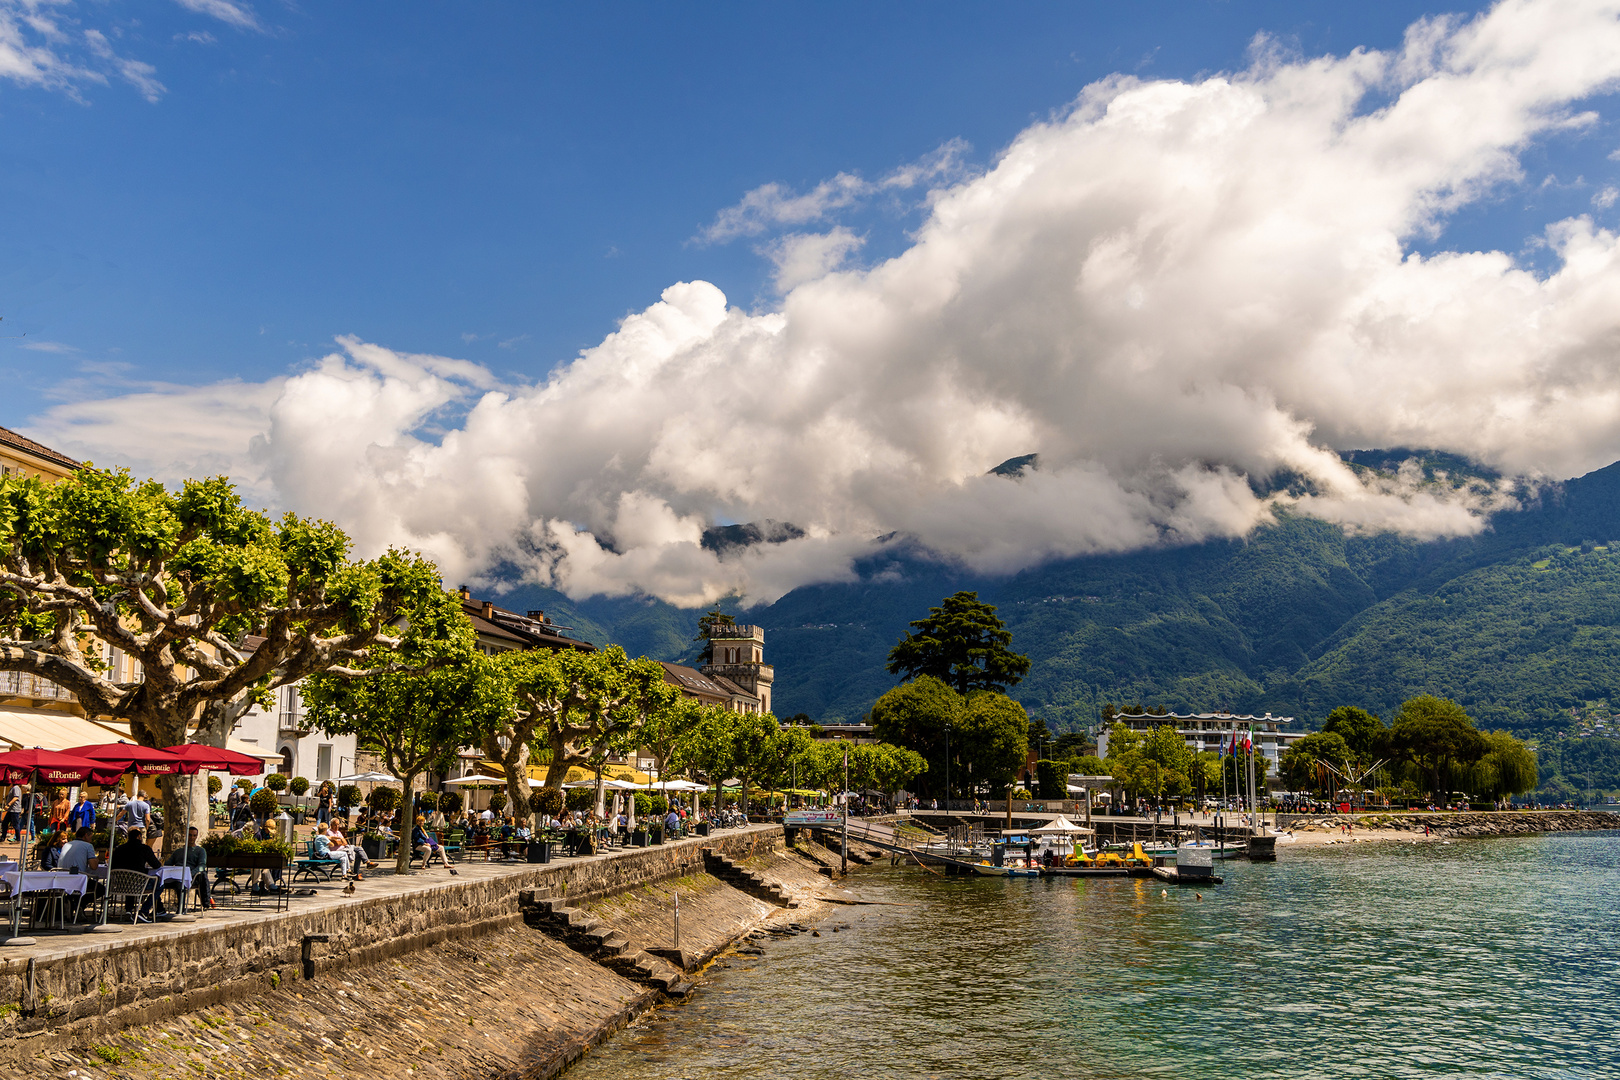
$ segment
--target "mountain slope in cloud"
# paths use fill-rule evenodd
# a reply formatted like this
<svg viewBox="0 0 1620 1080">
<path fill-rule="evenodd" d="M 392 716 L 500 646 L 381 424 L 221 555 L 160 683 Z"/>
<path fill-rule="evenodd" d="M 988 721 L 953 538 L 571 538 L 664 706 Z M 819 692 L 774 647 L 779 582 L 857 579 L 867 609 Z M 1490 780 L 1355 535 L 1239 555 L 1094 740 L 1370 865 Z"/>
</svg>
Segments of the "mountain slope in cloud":
<svg viewBox="0 0 1620 1080">
<path fill-rule="evenodd" d="M 1392 529 L 1415 539 L 1478 534 L 1489 514 L 1518 503 L 1516 477 L 1571 476 L 1620 457 L 1620 243 L 1588 217 L 1547 223 L 1551 271 L 1540 277 L 1500 251 L 1410 251 L 1415 237 L 1437 247 L 1449 216 L 1520 183 L 1519 156 L 1539 139 L 1593 125 L 1582 105 L 1620 78 L 1620 4 L 1590 0 L 1506 0 L 1481 18 L 1419 21 L 1399 51 L 1295 59 L 1260 41 L 1246 70 L 1190 81 L 1103 80 L 1054 118 L 1028 127 L 980 174 L 941 181 L 909 249 L 872 267 L 799 271 L 775 311 L 743 312 L 707 282 L 681 282 L 540 384 L 508 383 L 465 361 L 403 353 L 360 341 L 270 384 L 146 389 L 139 410 L 104 401 L 61 405 L 27 430 L 73 453 L 170 477 L 226 467 L 270 503 L 340 520 L 369 552 L 397 542 L 425 549 L 459 582 L 516 566 L 528 581 L 575 597 L 652 595 L 686 608 L 732 593 L 768 601 L 809 582 L 856 582 L 879 537 L 901 534 L 966 574 L 1011 574 L 1046 561 L 1242 537 L 1284 516 L 1324 521 L 1362 535 Z M 1502 481 L 1447 485 L 1347 466 L 1339 451 L 1397 445 L 1432 447 L 1500 470 Z M 722 549 L 703 540 L 716 522 L 792 521 L 802 537 Z M 762 226 L 836 220 L 839 200 L 828 196 L 809 211 L 739 217 Z M 1041 464 L 1012 483 L 985 470 L 1036 447 Z M 174 428 L 215 432 L 173 455 Z M 241 418 L 223 430 L 199 411 L 206 401 Z"/>
</svg>

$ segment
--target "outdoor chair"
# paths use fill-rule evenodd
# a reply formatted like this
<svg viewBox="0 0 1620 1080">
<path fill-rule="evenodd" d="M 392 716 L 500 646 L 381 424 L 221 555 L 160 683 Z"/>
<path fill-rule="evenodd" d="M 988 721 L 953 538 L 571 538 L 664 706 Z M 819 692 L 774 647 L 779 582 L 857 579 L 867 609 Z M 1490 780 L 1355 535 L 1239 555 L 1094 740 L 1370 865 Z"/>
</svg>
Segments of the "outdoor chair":
<svg viewBox="0 0 1620 1080">
<path fill-rule="evenodd" d="M 133 902 L 130 912 L 132 922 L 153 921 L 151 916 L 141 916 L 142 909 L 151 901 L 153 916 L 155 912 L 157 878 L 139 871 L 113 869 L 109 872 L 108 887 L 110 900 L 116 909 L 117 901 Z"/>
</svg>

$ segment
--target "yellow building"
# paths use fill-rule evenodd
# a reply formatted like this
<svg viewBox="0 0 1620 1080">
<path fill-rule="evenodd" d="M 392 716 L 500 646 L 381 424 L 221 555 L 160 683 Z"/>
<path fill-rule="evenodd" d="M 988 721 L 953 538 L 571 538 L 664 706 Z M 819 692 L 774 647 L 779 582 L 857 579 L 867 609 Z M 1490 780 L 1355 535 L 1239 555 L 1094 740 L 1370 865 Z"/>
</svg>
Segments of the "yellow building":
<svg viewBox="0 0 1620 1080">
<path fill-rule="evenodd" d="M 79 468 L 81 463 L 8 429 L 0 427 L 0 476 L 33 476 L 49 481 L 60 480 Z"/>
</svg>

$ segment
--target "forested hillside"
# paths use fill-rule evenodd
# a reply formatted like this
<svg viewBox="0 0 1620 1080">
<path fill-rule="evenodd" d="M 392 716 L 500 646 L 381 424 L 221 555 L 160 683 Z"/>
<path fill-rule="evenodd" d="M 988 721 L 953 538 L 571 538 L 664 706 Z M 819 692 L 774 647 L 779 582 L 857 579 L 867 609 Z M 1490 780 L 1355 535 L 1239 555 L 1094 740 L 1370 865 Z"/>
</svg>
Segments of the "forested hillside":
<svg viewBox="0 0 1620 1080">
<path fill-rule="evenodd" d="M 776 666 L 776 711 L 822 719 L 860 717 L 895 679 L 884 671 L 885 653 L 912 620 L 956 589 L 974 589 L 994 604 L 1035 666 L 1013 694 L 1055 731 L 1095 724 L 1102 702 L 1139 702 L 1176 709 L 1271 710 L 1314 725 L 1336 704 L 1360 704 L 1387 715 L 1398 702 L 1423 691 L 1454 697 L 1485 727 L 1503 727 L 1529 737 L 1583 733 L 1571 714 L 1620 697 L 1620 465 L 1534 494 L 1522 510 L 1498 513 L 1487 531 L 1472 539 L 1423 542 L 1393 535 L 1353 536 L 1320 521 L 1289 516 L 1243 540 L 1060 561 L 1002 579 L 969 575 L 901 542 L 878 547 L 860 569 L 860 582 L 799 588 L 770 605 L 735 614 L 767 627 L 768 659 Z M 574 602 L 548 590 L 520 589 L 502 599 L 511 606 L 543 608 L 594 641 L 612 640 L 661 659 L 693 654 L 697 614 L 644 598 Z M 1392 468 L 1391 461 L 1361 454 L 1356 463 Z"/>
</svg>

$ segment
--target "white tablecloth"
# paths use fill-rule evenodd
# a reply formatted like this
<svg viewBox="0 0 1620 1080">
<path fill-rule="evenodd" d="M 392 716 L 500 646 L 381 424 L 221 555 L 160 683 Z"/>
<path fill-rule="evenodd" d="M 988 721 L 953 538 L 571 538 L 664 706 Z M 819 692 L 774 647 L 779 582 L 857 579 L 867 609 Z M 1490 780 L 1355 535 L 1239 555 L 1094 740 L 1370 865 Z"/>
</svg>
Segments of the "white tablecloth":
<svg viewBox="0 0 1620 1080">
<path fill-rule="evenodd" d="M 30 871 L 21 875 L 21 892 L 26 893 L 60 888 L 66 892 L 80 894 L 84 893 L 88 885 L 88 879 L 86 875 L 55 871 Z M 3 881 L 10 894 L 14 896 L 19 892 L 19 874 L 15 871 L 0 873 L 0 881 Z"/>
</svg>

